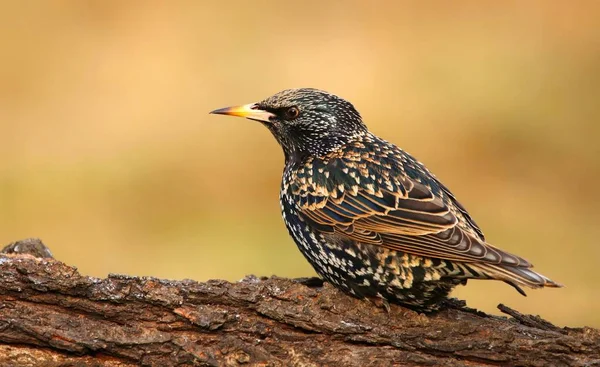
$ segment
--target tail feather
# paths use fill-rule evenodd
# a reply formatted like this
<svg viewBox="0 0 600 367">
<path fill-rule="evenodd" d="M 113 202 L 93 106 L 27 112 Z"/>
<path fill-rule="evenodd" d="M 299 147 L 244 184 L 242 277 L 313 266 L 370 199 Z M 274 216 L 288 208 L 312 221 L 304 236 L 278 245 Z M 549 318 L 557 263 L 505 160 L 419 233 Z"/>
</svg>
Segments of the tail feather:
<svg viewBox="0 0 600 367">
<path fill-rule="evenodd" d="M 477 278 L 494 279 L 501 280 L 511 285 L 520 293 L 525 296 L 525 292 L 521 288 L 521 286 L 532 288 L 553 287 L 563 287 L 563 285 L 553 281 L 543 275 L 532 270 L 531 267 L 515 266 L 500 264 L 489 264 L 469 264 L 469 267 L 481 275 Z"/>
</svg>

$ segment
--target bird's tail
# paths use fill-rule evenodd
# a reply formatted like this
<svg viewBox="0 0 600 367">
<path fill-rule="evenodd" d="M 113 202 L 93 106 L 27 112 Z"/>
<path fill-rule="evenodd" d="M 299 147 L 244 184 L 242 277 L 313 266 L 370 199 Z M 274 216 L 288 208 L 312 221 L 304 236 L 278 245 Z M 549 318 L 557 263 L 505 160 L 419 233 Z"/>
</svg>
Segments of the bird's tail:
<svg viewBox="0 0 600 367">
<path fill-rule="evenodd" d="M 495 279 L 504 281 L 515 288 L 520 293 L 525 296 L 527 296 L 520 286 L 532 288 L 553 287 L 562 287 L 564 286 L 532 270 L 531 267 L 509 265 L 503 264 L 490 264 L 480 263 L 478 264 L 470 264 L 469 266 L 478 276 L 474 278 L 483 279 Z"/>
</svg>

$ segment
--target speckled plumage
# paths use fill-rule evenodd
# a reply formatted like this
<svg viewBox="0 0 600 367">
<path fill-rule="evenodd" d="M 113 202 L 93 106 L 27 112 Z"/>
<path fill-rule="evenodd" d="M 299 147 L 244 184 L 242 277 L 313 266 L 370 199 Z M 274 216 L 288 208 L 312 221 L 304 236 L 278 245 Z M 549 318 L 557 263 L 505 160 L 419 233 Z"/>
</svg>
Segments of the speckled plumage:
<svg viewBox="0 0 600 367">
<path fill-rule="evenodd" d="M 244 112 L 235 107 L 212 112 L 242 116 L 261 121 L 270 130 L 283 148 L 286 163 L 280 193 L 282 215 L 289 232 L 304 255 L 321 277 L 347 292 L 358 297 L 379 298 L 387 302 L 395 302 L 423 311 L 435 310 L 453 287 L 470 279 L 494 279 L 506 281 L 523 294 L 520 285 L 534 288 L 559 285 L 534 271 L 526 260 L 498 249 L 487 243 L 481 230 L 448 189 L 416 159 L 396 146 L 368 132 L 359 114 L 349 102 L 328 93 L 313 89 L 297 89 L 283 91 L 258 103 L 244 106 Z"/>
</svg>

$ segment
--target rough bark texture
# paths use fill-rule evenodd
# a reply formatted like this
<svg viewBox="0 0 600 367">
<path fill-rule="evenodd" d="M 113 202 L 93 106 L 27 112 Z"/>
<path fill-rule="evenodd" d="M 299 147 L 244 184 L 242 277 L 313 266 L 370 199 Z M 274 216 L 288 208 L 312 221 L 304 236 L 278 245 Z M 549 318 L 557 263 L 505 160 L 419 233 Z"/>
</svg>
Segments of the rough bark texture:
<svg viewBox="0 0 600 367">
<path fill-rule="evenodd" d="M 82 276 L 72 267 L 55 260 L 19 253 L 26 252 L 45 257 L 41 243 L 31 246 L 19 241 L 0 260 L 0 366 L 227 366 L 248 365 L 271 366 L 571 366 L 600 366 L 600 331 L 589 328 L 558 328 L 536 316 L 523 315 L 504 306 L 499 307 L 513 318 L 490 316 L 456 304 L 434 315 L 427 316 L 393 305 L 389 312 L 370 303 L 352 298 L 328 286 L 309 286 L 304 282 L 279 278 L 260 279 L 253 277 L 234 283 L 218 280 L 201 283 L 189 280 L 177 281 L 111 275 L 106 280 Z"/>
</svg>

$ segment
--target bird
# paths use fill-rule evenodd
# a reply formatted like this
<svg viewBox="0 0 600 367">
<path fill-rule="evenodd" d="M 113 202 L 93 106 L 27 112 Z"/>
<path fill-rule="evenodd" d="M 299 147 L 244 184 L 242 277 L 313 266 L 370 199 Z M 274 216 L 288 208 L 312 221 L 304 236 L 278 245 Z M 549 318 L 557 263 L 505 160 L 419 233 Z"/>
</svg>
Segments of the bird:
<svg viewBox="0 0 600 367">
<path fill-rule="evenodd" d="M 440 310 L 454 287 L 466 284 L 468 279 L 487 279 L 504 281 L 525 296 L 524 288 L 559 287 L 563 286 L 532 270 L 532 264 L 523 258 L 500 249 L 488 243 L 480 227 L 447 187 L 419 161 L 402 149 L 370 132 L 356 108 L 349 102 L 333 94 L 313 88 L 300 88 L 281 91 L 259 102 L 214 110 L 209 113 L 242 117 L 260 122 L 269 129 L 283 150 L 285 163 L 279 196 L 282 216 L 288 231 L 301 252 L 321 278 L 355 297 L 380 302 L 388 309 L 390 303 L 399 304 L 415 311 L 427 313 Z"/>
</svg>

